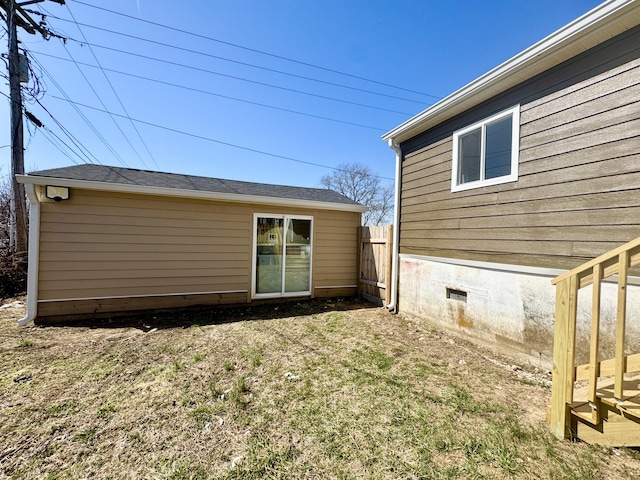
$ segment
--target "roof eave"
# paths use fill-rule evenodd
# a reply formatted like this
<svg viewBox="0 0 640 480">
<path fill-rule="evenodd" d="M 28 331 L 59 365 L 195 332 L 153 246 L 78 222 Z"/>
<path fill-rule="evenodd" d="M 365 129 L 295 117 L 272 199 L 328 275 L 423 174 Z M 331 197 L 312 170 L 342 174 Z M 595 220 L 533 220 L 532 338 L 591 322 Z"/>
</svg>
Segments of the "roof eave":
<svg viewBox="0 0 640 480">
<path fill-rule="evenodd" d="M 44 185 L 52 185 L 64 187 L 104 191 L 164 196 L 239 203 L 254 203 L 303 208 L 312 208 L 326 210 L 349 211 L 362 213 L 368 210 L 367 206 L 298 199 L 225 193 L 182 189 L 139 185 L 133 185 L 62 178 L 28 175 L 16 175 L 17 182 L 25 184 Z"/>
<path fill-rule="evenodd" d="M 550 68 L 619 34 L 640 23 L 640 3 L 635 0 L 612 0 L 598 6 L 475 80 L 383 135 L 382 139 L 386 142 L 401 143 L 494 96 Z"/>
</svg>

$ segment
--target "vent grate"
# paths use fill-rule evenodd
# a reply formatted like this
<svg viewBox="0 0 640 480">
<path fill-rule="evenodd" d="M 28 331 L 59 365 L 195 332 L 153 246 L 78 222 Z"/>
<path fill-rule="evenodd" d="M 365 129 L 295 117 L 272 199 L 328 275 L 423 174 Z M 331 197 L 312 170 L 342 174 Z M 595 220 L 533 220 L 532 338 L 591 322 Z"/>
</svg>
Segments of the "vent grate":
<svg viewBox="0 0 640 480">
<path fill-rule="evenodd" d="M 466 303 L 467 301 L 467 292 L 460 290 L 450 288 L 446 288 L 446 295 L 447 299 L 450 299 L 463 302 Z"/>
</svg>

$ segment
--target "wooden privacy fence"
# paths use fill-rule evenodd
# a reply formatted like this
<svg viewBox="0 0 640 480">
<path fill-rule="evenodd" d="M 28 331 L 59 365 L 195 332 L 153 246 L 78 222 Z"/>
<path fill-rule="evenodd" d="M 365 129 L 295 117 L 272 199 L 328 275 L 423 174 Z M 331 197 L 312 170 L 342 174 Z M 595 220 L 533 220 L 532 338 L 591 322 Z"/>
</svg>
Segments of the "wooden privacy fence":
<svg viewBox="0 0 640 480">
<path fill-rule="evenodd" d="M 640 384 L 638 374 L 640 370 L 640 354 L 626 349 L 626 342 L 628 277 L 630 269 L 640 264 L 640 237 L 554 279 L 556 287 L 556 305 L 554 345 L 552 397 L 550 423 L 553 433 L 560 438 L 575 435 L 588 442 L 612 446 L 640 446 Z M 613 341 L 613 358 L 606 359 L 600 358 L 603 347 L 601 335 L 602 285 L 606 278 L 617 276 L 615 333 Z M 579 291 L 591 285 L 591 327 L 588 363 L 575 366 L 576 346 L 576 329 Z M 577 388 L 576 382 L 581 385 L 585 383 L 585 387 Z"/>
<path fill-rule="evenodd" d="M 361 227 L 360 240 L 360 261 L 358 290 L 361 297 L 369 301 L 380 304 L 389 304 L 391 299 L 390 276 L 391 278 L 393 225 L 375 226 Z"/>
</svg>

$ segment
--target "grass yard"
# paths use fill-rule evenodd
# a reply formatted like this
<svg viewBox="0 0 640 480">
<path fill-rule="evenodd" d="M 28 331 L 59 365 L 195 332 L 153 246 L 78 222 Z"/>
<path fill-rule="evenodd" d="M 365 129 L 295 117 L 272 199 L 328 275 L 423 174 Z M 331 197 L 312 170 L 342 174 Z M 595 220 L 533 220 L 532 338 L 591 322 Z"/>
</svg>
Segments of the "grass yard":
<svg viewBox="0 0 640 480">
<path fill-rule="evenodd" d="M 101 322 L 96 326 L 18 327 L 14 321 L 23 314 L 21 307 L 0 309 L 0 479 L 142 479 L 415 479 L 640 479 L 640 455 L 635 451 L 602 448 L 553 439 L 544 422 L 550 392 L 546 375 L 529 375 L 484 351 L 429 327 L 424 321 L 397 315 L 364 303 L 347 300 L 305 302 L 257 307 L 171 313 Z"/>
</svg>

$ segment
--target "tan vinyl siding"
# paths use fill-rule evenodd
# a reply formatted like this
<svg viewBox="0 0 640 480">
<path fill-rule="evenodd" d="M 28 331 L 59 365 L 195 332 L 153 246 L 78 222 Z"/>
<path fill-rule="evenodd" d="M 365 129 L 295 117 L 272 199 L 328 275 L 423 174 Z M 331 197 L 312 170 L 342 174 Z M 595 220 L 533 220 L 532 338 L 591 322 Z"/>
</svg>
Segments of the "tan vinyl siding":
<svg viewBox="0 0 640 480">
<path fill-rule="evenodd" d="M 313 282 L 316 296 L 353 295 L 357 292 L 355 288 L 349 289 L 341 289 L 335 292 L 322 287 L 340 287 L 357 284 L 357 266 L 358 252 L 357 237 L 360 226 L 360 213 L 342 212 L 316 211 L 314 222 L 314 235 Z"/>
<path fill-rule="evenodd" d="M 357 273 L 357 231 L 360 220 L 360 213 L 276 207 L 265 205 L 227 203 L 176 198 L 84 190 L 73 188 L 70 200 L 62 202 L 42 200 L 39 269 L 39 315 L 62 315 L 70 313 L 197 304 L 248 301 L 252 271 L 253 213 L 314 216 L 314 230 L 313 285 L 326 286 L 355 285 Z M 214 292 L 239 292 L 219 295 Z"/>
<path fill-rule="evenodd" d="M 158 294 L 193 293 L 248 289 L 251 220 L 241 207 L 180 199 L 100 192 L 73 189 L 71 199 L 66 202 L 42 202 L 39 300 Z"/>
<path fill-rule="evenodd" d="M 640 73 L 640 59 L 635 44 L 625 44 L 633 53 L 619 51 L 620 42 L 612 41 L 611 46 L 599 49 L 597 59 L 626 55 L 628 61 L 572 84 L 568 80 L 579 73 L 576 69 L 590 64 L 587 52 L 581 60 L 560 67 L 555 72 L 514 90 L 521 98 L 519 180 L 515 182 L 451 193 L 452 132 L 466 121 L 456 117 L 448 135 L 439 133 L 416 149 L 405 148 L 402 175 L 400 253 L 528 265 L 550 268 L 571 268 L 614 247 L 640 236 Z M 507 96 L 511 101 L 518 96 L 511 91 Z M 549 92 L 542 95 L 533 94 L 532 90 Z M 564 85 L 560 88 L 549 86 L 552 82 Z"/>
</svg>

